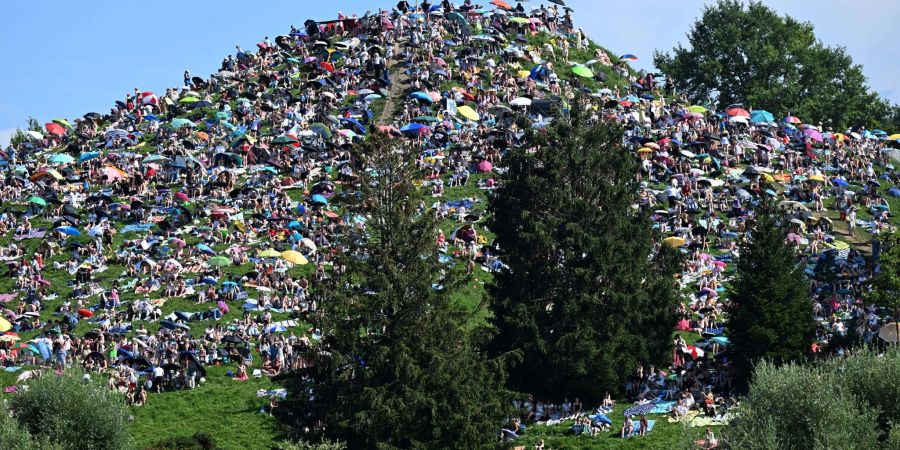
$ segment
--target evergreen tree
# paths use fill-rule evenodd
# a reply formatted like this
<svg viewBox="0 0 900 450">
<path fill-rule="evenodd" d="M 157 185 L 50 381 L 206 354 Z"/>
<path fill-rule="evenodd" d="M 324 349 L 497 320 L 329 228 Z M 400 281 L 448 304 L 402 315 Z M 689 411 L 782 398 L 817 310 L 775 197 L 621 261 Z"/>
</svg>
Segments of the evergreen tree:
<svg viewBox="0 0 900 450">
<path fill-rule="evenodd" d="M 815 326 L 809 288 L 795 254 L 786 244 L 787 229 L 772 200 L 765 198 L 759 206 L 755 218 L 749 228 L 748 237 L 742 245 L 737 263 L 737 275 L 733 288 L 728 326 L 731 343 L 730 350 L 734 358 L 738 374 L 747 378 L 752 373 L 753 365 L 763 359 L 770 360 L 776 364 L 803 359 L 815 337 Z"/>
<path fill-rule="evenodd" d="M 900 333 L 900 230 L 882 237 L 882 250 L 878 257 L 875 275 L 872 279 L 871 284 L 872 289 L 868 296 L 873 303 L 890 309 L 895 317 L 896 325 Z"/>
<path fill-rule="evenodd" d="M 324 314 L 318 324 L 324 331 L 323 344 L 307 355 L 313 366 L 288 379 L 293 396 L 287 404 L 297 428 L 311 430 L 302 437 L 323 437 L 346 442 L 349 448 L 478 448 L 496 441 L 500 425 L 511 407 L 511 398 L 504 389 L 503 365 L 487 359 L 477 347 L 484 337 L 466 327 L 471 313 L 459 310 L 451 302 L 451 294 L 462 280 L 459 270 L 438 260 L 434 215 L 418 209 L 421 192 L 414 185 L 414 152 L 377 133 L 357 147 L 359 183 L 350 191 L 350 215 L 365 218 L 365 227 L 347 231 L 346 273 L 337 274 L 331 297 L 323 302 Z"/>
<path fill-rule="evenodd" d="M 533 131 L 526 139 L 525 150 L 517 150 L 507 157 L 509 169 L 491 206 L 494 217 L 490 226 L 508 269 L 498 273 L 492 291 L 495 298 L 493 323 L 498 331 L 491 348 L 497 354 L 513 352 L 521 357 L 521 363 L 511 369 L 510 376 L 513 388 L 541 395 L 599 398 L 605 390 L 617 390 L 638 365 L 664 362 L 669 350 L 678 297 L 673 275 L 678 267 L 679 256 L 666 247 L 653 258 L 656 237 L 647 218 L 637 210 L 636 157 L 622 146 L 623 132 L 616 124 L 593 123 L 578 102 L 569 115 L 560 115 L 547 130 Z"/>
</svg>

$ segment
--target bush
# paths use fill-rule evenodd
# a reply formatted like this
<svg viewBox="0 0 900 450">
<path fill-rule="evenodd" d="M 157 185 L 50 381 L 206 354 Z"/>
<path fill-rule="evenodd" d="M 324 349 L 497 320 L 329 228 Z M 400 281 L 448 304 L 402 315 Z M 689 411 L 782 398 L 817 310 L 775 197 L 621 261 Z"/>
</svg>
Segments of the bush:
<svg viewBox="0 0 900 450">
<path fill-rule="evenodd" d="M 33 450 L 56 449 L 61 447 L 34 439 L 27 429 L 21 426 L 10 413 L 8 406 L 5 402 L 0 405 L 0 449 L 9 450 Z"/>
<path fill-rule="evenodd" d="M 762 362 L 755 370 L 749 393 L 740 408 L 741 413 L 724 435 L 732 448 L 752 450 L 811 449 L 867 449 L 878 448 L 877 413 L 854 395 L 839 374 L 825 365 L 814 365 L 804 366 L 789 364 L 779 368 L 769 362 Z"/>
<path fill-rule="evenodd" d="M 198 433 L 191 436 L 183 436 L 170 438 L 155 444 L 144 450 L 215 450 L 219 447 L 215 446 L 215 442 L 209 435 Z"/>
<path fill-rule="evenodd" d="M 279 446 L 279 450 L 346 450 L 347 448 L 345 444 L 340 442 L 327 440 L 317 443 L 313 443 L 301 440 L 301 441 L 283 443 Z"/>
<path fill-rule="evenodd" d="M 85 381 L 81 372 L 68 372 L 61 376 L 46 375 L 29 383 L 29 388 L 14 396 L 10 402 L 10 406 L 19 424 L 36 437 L 57 444 L 63 449 L 81 450 L 104 449 L 127 449 L 132 447 L 127 424 L 128 411 L 121 396 L 116 392 L 111 391 L 94 381 Z"/>
</svg>

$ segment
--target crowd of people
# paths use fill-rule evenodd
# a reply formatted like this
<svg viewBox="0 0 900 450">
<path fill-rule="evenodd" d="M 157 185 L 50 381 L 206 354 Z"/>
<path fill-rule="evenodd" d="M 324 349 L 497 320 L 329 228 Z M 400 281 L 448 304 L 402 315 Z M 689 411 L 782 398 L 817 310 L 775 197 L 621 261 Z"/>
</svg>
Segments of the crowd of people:
<svg viewBox="0 0 900 450">
<path fill-rule="evenodd" d="M 337 261 L 343 233 L 365 227 L 365 218 L 342 215 L 340 191 L 360 170 L 349 148 L 376 131 L 408 141 L 417 152 L 422 187 L 436 202 L 425 209 L 458 228 L 436 238 L 444 256 L 473 269 L 498 270 L 503 266 L 479 230 L 485 195 L 451 198 L 452 188 L 473 185 L 486 193 L 497 188 L 505 154 L 522 144 L 522 117 L 533 127 L 548 126 L 556 109 L 579 101 L 594 119 L 619 122 L 627 129 L 623 144 L 640 158 L 640 208 L 666 238 L 658 244 L 681 248 L 686 256 L 680 282 L 689 295 L 679 312 L 678 331 L 703 335 L 696 343 L 677 335 L 669 368 L 639 367 L 623 389 L 638 410 L 626 411 L 621 437 L 653 431 L 647 413 L 671 414 L 674 420 L 694 420 L 700 412 L 723 423 L 734 406 L 724 331 L 727 281 L 747 223 L 762 196 L 774 196 L 795 225 L 788 242 L 807 269 L 820 328 L 814 351 L 842 353 L 850 333 L 876 340 L 883 312 L 861 300 L 879 235 L 893 228 L 888 195 L 900 195 L 887 144 L 898 138 L 878 130 L 837 130 L 737 104 L 718 112 L 709 105 L 691 105 L 674 88 L 673 79 L 630 69 L 631 54 L 618 58 L 590 42 L 559 0 L 543 6 L 444 2 L 399 3 L 396 8 L 305 24 L 224 59 L 218 72 L 205 79 L 184 73 L 184 85 L 159 94 L 135 88 L 105 114 L 89 113 L 73 121 L 56 119 L 3 152 L 0 223 L 0 256 L 13 283 L 6 286 L 1 358 L 5 366 L 81 366 L 88 372 L 107 372 L 110 387 L 128 393 L 129 402 L 143 404 L 149 392 L 194 388 L 204 381 L 206 365 L 232 365 L 235 379 L 277 375 L 305 365 L 301 352 L 323 337 L 319 330 L 301 328 L 305 318 L 321 313 L 316 287 L 343 269 Z M 611 428 L 612 398 L 592 412 L 578 401 L 519 403 L 526 422 L 571 420 L 590 436 Z M 503 433 L 514 438 L 525 426 L 517 419 Z"/>
</svg>

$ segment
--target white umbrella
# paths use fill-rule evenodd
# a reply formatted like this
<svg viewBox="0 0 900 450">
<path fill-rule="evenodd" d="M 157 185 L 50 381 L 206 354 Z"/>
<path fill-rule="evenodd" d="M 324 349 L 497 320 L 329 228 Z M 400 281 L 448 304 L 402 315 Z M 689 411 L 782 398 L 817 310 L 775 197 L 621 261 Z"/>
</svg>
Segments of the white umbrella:
<svg viewBox="0 0 900 450">
<path fill-rule="evenodd" d="M 28 130 L 24 132 L 24 133 L 33 139 L 37 140 L 41 140 L 45 137 L 40 133 L 35 131 L 29 130 Z"/>
<path fill-rule="evenodd" d="M 316 244 L 310 239 L 308 238 L 304 238 L 301 240 L 301 244 L 305 246 L 311 250 L 312 252 L 316 252 L 317 248 Z"/>
<path fill-rule="evenodd" d="M 895 322 L 891 322 L 882 326 L 879 332 L 879 337 L 886 342 L 891 343 L 896 343 L 900 342 L 900 338 L 898 338 L 898 324 Z"/>
<path fill-rule="evenodd" d="M 532 100 L 528 98 L 522 97 L 518 97 L 511 100 L 509 104 L 512 106 L 529 106 L 532 104 Z"/>
</svg>

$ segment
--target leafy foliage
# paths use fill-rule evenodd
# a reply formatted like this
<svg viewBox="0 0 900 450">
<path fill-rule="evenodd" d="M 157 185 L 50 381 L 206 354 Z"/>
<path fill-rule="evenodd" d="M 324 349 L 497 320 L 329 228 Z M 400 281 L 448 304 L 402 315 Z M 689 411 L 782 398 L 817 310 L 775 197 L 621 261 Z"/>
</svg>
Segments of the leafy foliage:
<svg viewBox="0 0 900 450">
<path fill-rule="evenodd" d="M 815 336 L 815 326 L 812 307 L 806 282 L 792 250 L 785 245 L 787 232 L 771 200 L 765 198 L 757 209 L 757 215 L 750 226 L 749 237 L 742 245 L 737 263 L 737 276 L 731 298 L 730 316 L 728 328 L 731 341 L 731 351 L 740 374 L 750 374 L 754 364 L 762 360 L 769 360 L 776 364 L 803 359 Z"/>
<path fill-rule="evenodd" d="M 900 231 L 895 232 L 884 236 L 882 240 L 883 249 L 878 260 L 878 268 L 875 275 L 872 279 L 872 289 L 868 296 L 872 302 L 896 311 L 900 308 Z"/>
<path fill-rule="evenodd" d="M 289 393 L 299 393 L 284 405 L 293 412 L 292 425 L 315 437 L 326 437 L 343 441 L 351 448 L 477 448 L 496 441 L 497 431 L 512 401 L 502 386 L 505 381 L 500 362 L 488 360 L 478 348 L 484 338 L 465 327 L 470 313 L 458 310 L 451 302 L 451 294 L 463 279 L 454 269 L 438 260 L 434 216 L 418 209 L 420 192 L 413 184 L 414 151 L 377 134 L 355 149 L 361 163 L 357 170 L 359 182 L 349 195 L 350 215 L 365 217 L 366 228 L 345 237 L 345 274 L 336 278 L 331 297 L 323 301 L 324 313 L 318 325 L 326 332 L 323 344 L 308 355 L 314 366 L 288 379 Z"/>
<path fill-rule="evenodd" d="M 764 361 L 756 367 L 749 393 L 741 405 L 741 415 L 725 433 L 730 447 L 749 450 L 802 449 L 868 449 L 877 448 L 876 413 L 859 402 L 838 372 L 820 366 L 789 364 L 780 366 Z"/>
<path fill-rule="evenodd" d="M 105 388 L 95 381 L 85 381 L 79 372 L 68 372 L 60 376 L 49 375 L 30 381 L 28 389 L 17 394 L 10 400 L 10 406 L 17 421 L 34 436 L 56 444 L 65 449 L 127 449 L 131 447 L 131 439 L 128 432 L 128 410 L 121 396 L 117 393 Z"/>
<path fill-rule="evenodd" d="M 509 170 L 491 207 L 495 217 L 490 226 L 509 269 L 497 274 L 492 293 L 496 299 L 494 325 L 499 330 L 492 348 L 497 355 L 512 351 L 524 360 L 510 373 L 514 388 L 534 393 L 599 398 L 605 390 L 616 390 L 626 374 L 640 364 L 663 362 L 678 300 L 673 277 L 679 260 L 668 247 L 662 250 L 664 257 L 650 258 L 654 251 L 654 235 L 647 219 L 631 206 L 636 202 L 635 157 L 621 147 L 622 129 L 608 123 L 591 123 L 586 112 L 577 105 L 568 116 L 558 117 L 546 132 L 538 131 L 527 137 L 527 150 L 514 151 L 508 158 Z"/>
<path fill-rule="evenodd" d="M 799 22 L 790 16 L 781 16 L 760 2 L 745 3 L 737 0 L 719 0 L 717 4 L 705 7 L 702 16 L 694 25 L 688 35 L 690 49 L 677 45 L 671 54 L 657 52 L 654 57 L 656 66 L 675 78 L 676 85 L 693 103 L 707 102 L 707 95 L 713 91 L 718 93 L 717 103 L 722 107 L 734 103 L 742 103 L 753 108 L 769 110 L 776 114 L 793 114 L 809 122 L 820 121 L 837 129 L 855 125 L 877 126 L 890 120 L 891 106 L 868 88 L 861 66 L 855 64 L 844 48 L 827 46 L 817 39 L 812 24 Z"/>
</svg>

